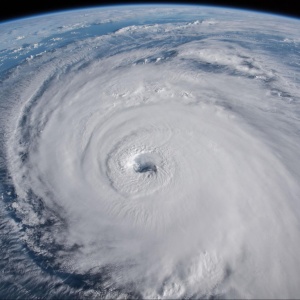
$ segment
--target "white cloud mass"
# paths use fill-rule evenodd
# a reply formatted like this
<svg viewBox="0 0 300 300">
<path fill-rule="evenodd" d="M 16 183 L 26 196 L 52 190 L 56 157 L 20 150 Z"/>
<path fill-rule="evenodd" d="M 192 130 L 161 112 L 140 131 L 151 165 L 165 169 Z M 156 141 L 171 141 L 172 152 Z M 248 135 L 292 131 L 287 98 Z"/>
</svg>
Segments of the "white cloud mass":
<svg viewBox="0 0 300 300">
<path fill-rule="evenodd" d="M 144 298 L 299 298 L 300 194 L 300 174 L 299 151 L 300 147 L 299 64 L 299 21 L 280 17 L 224 9 L 161 6 L 79 11 L 1 24 L 4 33 L 0 38 L 2 50 L 0 79 L 1 129 L 1 188 L 3 203 L 1 209 L 6 228 L 11 225 L 18 244 L 23 244 L 27 257 L 18 266 L 28 270 L 23 279 L 6 271 L 3 276 L 3 282 L 10 276 L 23 294 L 30 298 L 41 284 L 46 284 L 48 296 Z M 104 33 L 86 37 L 84 33 L 119 22 L 124 22 L 120 28 Z M 3 246 L 10 256 L 17 257 L 10 246 Z M 148 21 L 157 12 L 157 20 Z M 2 236 L 10 235 L 3 229 Z"/>
</svg>

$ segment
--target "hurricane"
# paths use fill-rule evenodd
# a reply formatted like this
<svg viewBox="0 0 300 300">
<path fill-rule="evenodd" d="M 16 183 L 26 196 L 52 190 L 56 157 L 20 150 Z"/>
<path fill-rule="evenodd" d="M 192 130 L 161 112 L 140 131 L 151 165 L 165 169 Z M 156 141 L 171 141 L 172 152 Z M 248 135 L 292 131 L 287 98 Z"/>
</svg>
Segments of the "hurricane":
<svg viewBox="0 0 300 300">
<path fill-rule="evenodd" d="M 0 96 L 0 127 L 1 257 L 0 294 L 6 297 L 36 299 L 41 297 L 70 299 L 101 298 L 144 299 L 298 298 L 300 294 L 299 280 L 300 214 L 300 88 L 300 25 L 299 20 L 277 16 L 222 8 L 183 6 L 126 6 L 72 11 L 26 19 L 0 24 L 1 35 Z"/>
</svg>

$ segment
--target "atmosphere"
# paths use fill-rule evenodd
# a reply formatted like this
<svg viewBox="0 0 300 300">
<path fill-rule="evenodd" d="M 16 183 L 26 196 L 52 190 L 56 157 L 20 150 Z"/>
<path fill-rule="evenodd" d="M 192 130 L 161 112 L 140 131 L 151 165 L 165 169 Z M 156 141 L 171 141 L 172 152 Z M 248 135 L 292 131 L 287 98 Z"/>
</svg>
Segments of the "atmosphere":
<svg viewBox="0 0 300 300">
<path fill-rule="evenodd" d="M 0 298 L 19 299 L 294 299 L 300 297 L 300 234 L 300 156 L 300 21 L 296 19 L 221 7 L 154 4 L 150 6 L 117 6 L 68 11 L 0 24 L 0 237 Z"/>
</svg>

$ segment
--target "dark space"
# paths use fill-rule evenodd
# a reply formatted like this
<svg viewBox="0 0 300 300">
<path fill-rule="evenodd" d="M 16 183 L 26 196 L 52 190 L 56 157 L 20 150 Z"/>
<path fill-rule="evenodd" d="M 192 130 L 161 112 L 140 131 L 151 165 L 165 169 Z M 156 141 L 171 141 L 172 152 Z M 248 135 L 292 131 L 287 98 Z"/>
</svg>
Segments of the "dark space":
<svg viewBox="0 0 300 300">
<path fill-rule="evenodd" d="M 292 0 L 288 0 L 277 2 L 273 0 L 249 0 L 245 1 L 239 0 L 214 0 L 182 1 L 116 1 L 86 0 L 88 1 L 72 0 L 66 0 L 62 1 L 54 0 L 38 1 L 29 1 L 16 0 L 7 2 L 1 7 L 0 14 L 0 22 L 7 21 L 14 19 L 38 14 L 56 12 L 56 11 L 73 9 L 85 7 L 98 6 L 123 5 L 128 4 L 186 4 L 197 5 L 220 6 L 231 8 L 238 8 L 251 10 L 271 13 L 300 18 L 300 14 L 299 3 L 297 6 L 297 1 Z"/>
</svg>

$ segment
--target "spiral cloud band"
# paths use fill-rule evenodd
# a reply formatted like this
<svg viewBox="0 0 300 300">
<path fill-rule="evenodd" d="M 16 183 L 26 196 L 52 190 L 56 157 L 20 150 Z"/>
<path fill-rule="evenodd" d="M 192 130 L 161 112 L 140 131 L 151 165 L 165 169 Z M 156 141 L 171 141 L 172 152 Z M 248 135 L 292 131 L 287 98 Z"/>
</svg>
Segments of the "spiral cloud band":
<svg viewBox="0 0 300 300">
<path fill-rule="evenodd" d="M 299 151 L 300 147 L 299 64 L 299 21 L 272 16 L 218 9 L 168 6 L 162 7 L 79 11 L 49 16 L 49 20 L 35 19 L 41 24 L 49 22 L 48 32 L 37 30 L 32 19 L 22 21 L 27 27 L 19 27 L 2 38 L 6 63 L 2 58 L 1 89 L 1 179 L 3 226 L 1 235 L 15 235 L 14 246 L 2 246 L 18 268 L 27 268 L 22 278 L 7 270 L 3 282 L 12 276 L 20 294 L 29 297 L 38 296 L 40 286 L 45 286 L 49 297 L 164 298 L 298 298 L 300 293 L 299 281 L 300 259 L 298 254 L 300 243 L 300 174 Z M 9 43 L 9 36 L 16 35 L 16 43 L 22 39 L 23 28 L 27 30 L 29 44 L 18 51 L 23 59 L 15 65 L 11 56 L 17 44 Z M 85 33 L 94 26 L 106 26 L 111 23 L 111 32 L 91 35 Z M 8 282 L 1 292 L 14 292 Z M 147 21 L 154 12 L 158 15 L 155 23 Z M 0 25 L 7 31 L 14 23 Z M 31 55 L 39 47 L 46 50 Z M 53 36 L 59 28 L 61 37 Z"/>
</svg>

